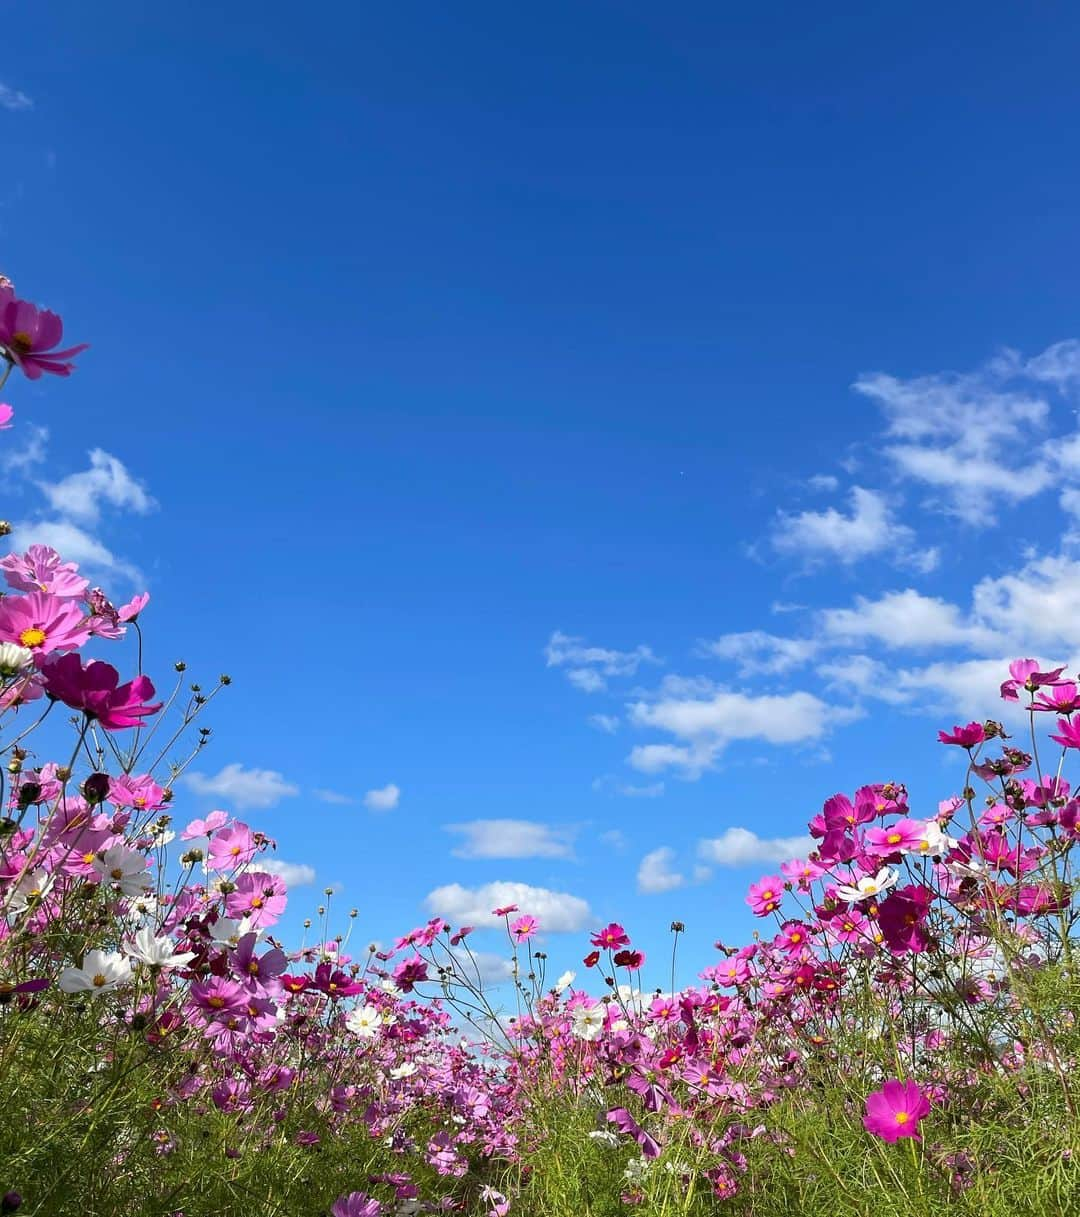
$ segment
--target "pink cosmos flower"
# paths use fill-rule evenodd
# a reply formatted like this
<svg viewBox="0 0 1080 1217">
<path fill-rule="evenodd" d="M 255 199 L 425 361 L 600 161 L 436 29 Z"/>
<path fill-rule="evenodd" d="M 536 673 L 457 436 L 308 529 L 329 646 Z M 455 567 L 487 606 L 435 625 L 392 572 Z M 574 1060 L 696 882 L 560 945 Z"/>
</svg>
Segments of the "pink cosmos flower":
<svg viewBox="0 0 1080 1217">
<path fill-rule="evenodd" d="M 226 896 L 226 915 L 232 918 L 249 918 L 251 928 L 264 928 L 274 924 L 285 910 L 287 903 L 287 889 L 281 877 L 263 872 L 246 872 L 235 880 L 235 889 Z"/>
<path fill-rule="evenodd" d="M 595 947 L 613 950 L 628 946 L 631 940 L 623 927 L 617 923 L 610 923 L 609 925 L 591 936 L 590 943 Z"/>
<path fill-rule="evenodd" d="M 215 834 L 211 839 L 209 847 L 209 854 L 206 865 L 209 870 L 231 870 L 251 862 L 255 855 L 257 847 L 256 840 L 249 827 L 245 824 L 237 822 Z"/>
<path fill-rule="evenodd" d="M 943 730 L 938 732 L 939 741 L 944 744 L 959 746 L 965 748 L 971 748 L 985 741 L 986 735 L 983 724 L 976 722 L 971 722 L 964 726 L 955 726 L 952 732 L 948 733 Z"/>
<path fill-rule="evenodd" d="M 229 821 L 228 813 L 222 810 L 214 810 L 204 819 L 196 819 L 191 821 L 181 835 L 181 840 L 190 840 L 205 836 L 209 836 Z"/>
<path fill-rule="evenodd" d="M 920 953 L 926 950 L 930 944 L 930 935 L 924 925 L 932 903 L 932 894 L 928 889 L 919 885 L 909 885 L 901 889 L 897 889 L 879 906 L 877 923 L 887 945 L 894 954 Z"/>
<path fill-rule="evenodd" d="M 14 410 L 8 403 L 0 403 L 0 430 L 4 430 L 11 429 L 11 421 L 14 416 Z"/>
<path fill-rule="evenodd" d="M 783 879 L 778 876 L 773 875 L 764 877 L 756 883 L 750 885 L 745 901 L 751 908 L 755 916 L 764 917 L 775 911 L 780 905 L 783 894 Z"/>
<path fill-rule="evenodd" d="M 89 581 L 79 575 L 77 564 L 62 561 L 56 550 L 44 545 L 31 545 L 24 554 L 9 554 L 0 561 L 0 567 L 8 584 L 20 590 L 48 592 L 56 596 L 76 598 L 82 597 L 89 585 Z"/>
<path fill-rule="evenodd" d="M 538 919 L 530 915 L 523 915 L 510 925 L 509 929 L 511 934 L 516 941 L 521 942 L 531 938 L 539 929 Z"/>
<path fill-rule="evenodd" d="M 15 642 L 32 650 L 39 657 L 54 651 L 73 650 L 83 645 L 91 635 L 86 627 L 84 610 L 75 602 L 37 590 L 23 596 L 8 596 L 0 601 L 0 641 Z"/>
<path fill-rule="evenodd" d="M 863 1119 L 864 1127 L 871 1133 L 890 1143 L 905 1137 L 922 1139 L 917 1130 L 920 1120 L 930 1113 L 930 1102 L 915 1082 L 891 1079 L 885 1082 L 881 1090 L 870 1094 L 866 1101 L 866 1113 Z"/>
<path fill-rule="evenodd" d="M 507 916 L 511 913 L 519 911 L 517 904 L 509 904 L 511 905 L 502 906 L 495 909 L 492 912 L 494 916 Z"/>
<path fill-rule="evenodd" d="M 1054 712 L 1064 715 L 1070 715 L 1080 708 L 1080 696 L 1076 682 L 1062 681 L 1051 687 L 1047 693 L 1043 693 L 1036 697 L 1032 705 L 1032 710 Z"/>
<path fill-rule="evenodd" d="M 18 300 L 10 287 L 0 287 L 0 345 L 10 362 L 19 367 L 29 379 L 38 379 L 44 372 L 67 377 L 73 369 L 72 358 L 87 349 L 88 343 L 63 350 L 55 350 L 64 335 L 61 318 L 51 311 L 39 309 L 30 302 Z"/>
<path fill-rule="evenodd" d="M 192 983 L 189 992 L 191 1003 L 214 1018 L 225 1018 L 230 1015 L 246 1014 L 250 994 L 235 981 L 224 977 L 212 976 L 206 980 Z"/>
<path fill-rule="evenodd" d="M 78 655 L 72 653 L 48 659 L 42 665 L 46 693 L 51 699 L 60 701 L 74 709 L 82 710 L 87 717 L 99 722 L 104 729 L 112 731 L 138 726 L 142 719 L 159 711 L 163 703 L 146 704 L 146 700 L 154 695 L 154 685 L 145 675 L 119 686 L 119 673 L 111 665 L 98 661 L 92 661 L 84 667 Z"/>
<path fill-rule="evenodd" d="M 109 779 L 108 794 L 109 801 L 118 807 L 129 807 L 139 810 L 159 810 L 167 805 L 164 790 L 148 775 L 133 776 L 121 775 Z"/>
<path fill-rule="evenodd" d="M 136 595 L 128 602 L 117 609 L 117 615 L 120 621 L 125 623 L 135 621 L 150 601 L 150 594 L 145 592 Z"/>
<path fill-rule="evenodd" d="M 816 862 L 804 859 L 795 859 L 782 863 L 780 870 L 785 879 L 798 885 L 800 890 L 807 891 L 810 884 L 824 873 L 824 868 Z"/>
</svg>

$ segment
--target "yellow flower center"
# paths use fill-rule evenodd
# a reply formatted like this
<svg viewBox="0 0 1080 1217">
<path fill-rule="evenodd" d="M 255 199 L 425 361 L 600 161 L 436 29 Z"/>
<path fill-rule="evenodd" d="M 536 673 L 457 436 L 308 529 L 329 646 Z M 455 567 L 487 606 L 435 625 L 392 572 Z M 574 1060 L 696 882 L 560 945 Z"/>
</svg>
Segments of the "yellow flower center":
<svg viewBox="0 0 1080 1217">
<path fill-rule="evenodd" d="M 897 1125 L 905 1125 L 910 1119 L 910 1115 L 905 1111 L 900 1111 L 896 1113 L 894 1118 Z"/>
<path fill-rule="evenodd" d="M 247 971 L 252 975 L 258 975 L 259 971 L 259 963 L 255 960 L 251 960 L 247 966 Z"/>
<path fill-rule="evenodd" d="M 83 854 L 82 859 L 86 865 L 90 865 L 95 861 L 96 855 L 93 851 L 89 851 Z"/>
<path fill-rule="evenodd" d="M 92 981 L 93 987 L 100 988 L 107 984 L 107 980 L 106 976 L 100 973 L 98 973 L 93 976 Z"/>
<path fill-rule="evenodd" d="M 120 867 L 116 867 L 111 870 L 110 875 L 116 881 L 121 881 L 124 877 L 124 870 Z"/>
<path fill-rule="evenodd" d="M 10 345 L 18 354 L 26 354 L 33 348 L 33 341 L 29 334 L 23 331 L 13 333 Z"/>
<path fill-rule="evenodd" d="M 762 893 L 762 898 L 767 901 L 774 898 L 774 892 L 770 889 Z"/>
<path fill-rule="evenodd" d="M 251 907 L 257 909 L 262 908 L 265 902 L 259 897 L 254 897 L 251 901 Z"/>
<path fill-rule="evenodd" d="M 887 838 L 887 842 L 891 844 L 899 843 L 902 839 L 902 835 L 898 833 L 890 833 Z"/>
<path fill-rule="evenodd" d="M 223 1008 L 226 1004 L 223 998 L 215 995 L 208 998 L 207 1004 L 212 1008 L 217 1009 Z"/>
<path fill-rule="evenodd" d="M 27 648 L 33 648 L 41 646 L 46 640 L 46 633 L 41 629 L 37 627 L 31 627 L 22 631 L 19 637 L 20 643 Z"/>
</svg>

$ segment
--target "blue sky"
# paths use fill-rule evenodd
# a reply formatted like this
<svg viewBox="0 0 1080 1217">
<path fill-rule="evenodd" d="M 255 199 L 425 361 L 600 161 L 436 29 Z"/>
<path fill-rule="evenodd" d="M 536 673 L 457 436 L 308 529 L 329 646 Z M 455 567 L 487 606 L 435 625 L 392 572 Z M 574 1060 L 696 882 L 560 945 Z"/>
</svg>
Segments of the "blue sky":
<svg viewBox="0 0 1080 1217">
<path fill-rule="evenodd" d="M 310 22 L 284 3 L 153 6 L 120 3 L 46 3 L 6 34 L 0 77 L 2 267 L 26 296 L 63 311 L 71 340 L 93 343 L 69 383 L 9 386 L 20 426 L 6 437 L 8 506 L 19 539 L 57 538 L 118 596 L 148 586 L 148 668 L 165 677 L 180 654 L 207 683 L 226 670 L 236 683 L 211 715 L 217 738 L 177 813 L 227 805 L 279 839 L 281 857 L 316 873 L 292 898 L 299 918 L 328 883 L 361 912 L 359 935 L 384 940 L 439 910 L 458 921 L 500 882 L 530 885 L 556 960 L 579 958 L 586 927 L 619 917 L 650 952 L 664 952 L 672 918 L 687 922 L 686 970 L 709 961 L 711 940 L 750 932 L 742 892 L 831 793 L 873 780 L 906 780 L 925 814 L 961 780 L 932 740 L 939 724 L 992 711 L 1001 661 L 1019 653 L 1076 661 L 1079 335 L 1075 49 L 1080 16 L 1059 6 L 842 6 L 825 16 L 804 6 L 554 4 L 537 14 L 497 5 L 323 6 Z"/>
</svg>

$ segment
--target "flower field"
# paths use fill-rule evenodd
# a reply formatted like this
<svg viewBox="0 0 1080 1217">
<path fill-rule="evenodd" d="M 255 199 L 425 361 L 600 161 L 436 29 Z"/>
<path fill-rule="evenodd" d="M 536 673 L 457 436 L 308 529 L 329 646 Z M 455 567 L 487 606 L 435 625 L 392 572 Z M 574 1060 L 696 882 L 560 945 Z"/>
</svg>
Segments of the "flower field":
<svg viewBox="0 0 1080 1217">
<path fill-rule="evenodd" d="M 142 672 L 142 632 L 153 610 L 146 594 L 118 606 L 59 553 L 39 544 L 0 559 L 6 589 L 0 603 L 0 908 L 0 1212 L 59 1217 L 375 1216 L 446 1212 L 478 1217 L 584 1217 L 635 1212 L 654 1215 L 1080 1214 L 1080 1049 L 1076 865 L 1080 817 L 1069 768 L 1080 748 L 1080 687 L 1063 669 L 1018 658 L 1002 675 L 1003 718 L 947 727 L 938 738 L 954 761 L 954 785 L 933 808 L 910 806 L 905 786 L 890 780 L 826 798 L 808 826 L 817 848 L 753 882 L 745 898 L 761 929 L 746 945 L 716 944 L 715 960 L 688 987 L 678 985 L 679 922 L 671 924 L 672 958 L 646 958 L 622 923 L 595 928 L 575 970 L 553 975 L 536 939 L 545 927 L 528 908 L 500 907 L 512 969 L 511 994 L 489 992 L 467 927 L 435 918 L 382 949 L 367 945 L 357 918 L 328 900 L 300 943 L 278 934 L 290 893 L 270 866 L 275 842 L 225 808 L 194 820 L 174 795 L 178 778 L 209 742 L 203 712 L 231 684 L 227 675 L 204 687 L 186 671 Z M 0 383 L 71 374 L 84 346 L 65 347 L 60 317 L 27 301 L 0 281 Z"/>
</svg>

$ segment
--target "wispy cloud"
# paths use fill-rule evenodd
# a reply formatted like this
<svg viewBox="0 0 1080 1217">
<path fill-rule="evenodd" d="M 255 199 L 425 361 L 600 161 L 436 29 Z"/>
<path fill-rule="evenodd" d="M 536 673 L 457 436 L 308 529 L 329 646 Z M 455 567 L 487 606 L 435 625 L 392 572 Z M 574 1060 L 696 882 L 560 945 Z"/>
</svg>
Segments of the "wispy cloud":
<svg viewBox="0 0 1080 1217">
<path fill-rule="evenodd" d="M 24 92 L 0 82 L 0 108 L 13 112 L 18 112 L 32 109 L 34 104 L 33 99 Z"/>
<path fill-rule="evenodd" d="M 314 797 L 320 801 L 332 805 L 353 805 L 357 800 L 352 796 L 329 789 L 323 788 L 315 788 L 311 792 Z"/>
<path fill-rule="evenodd" d="M 129 510 L 137 514 L 146 514 L 157 505 L 140 482 L 134 478 L 120 459 L 99 448 L 89 452 L 90 466 L 84 471 L 69 475 L 56 483 L 42 482 L 38 484 L 53 510 L 70 519 L 89 524 L 99 522 L 102 503 L 107 503 L 116 508 Z"/>
<path fill-rule="evenodd" d="M 546 666 L 564 669 L 567 679 L 584 692 L 599 692 L 608 688 L 608 678 L 635 675 L 642 664 L 658 664 L 659 660 L 648 646 L 640 645 L 629 652 L 587 645 L 583 639 L 554 631 L 545 649 Z"/>
</svg>

